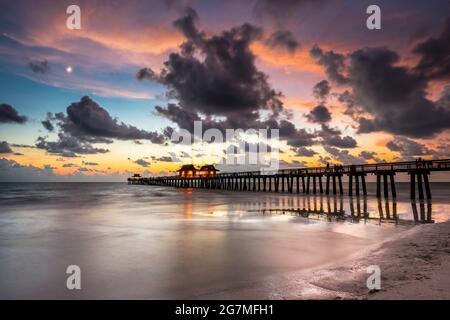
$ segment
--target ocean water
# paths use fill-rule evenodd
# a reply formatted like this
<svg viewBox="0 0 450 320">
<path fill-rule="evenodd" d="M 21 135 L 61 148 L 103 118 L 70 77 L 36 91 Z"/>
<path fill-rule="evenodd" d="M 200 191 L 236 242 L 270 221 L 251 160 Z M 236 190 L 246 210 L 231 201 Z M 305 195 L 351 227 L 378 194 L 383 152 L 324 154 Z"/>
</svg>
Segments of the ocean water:
<svg viewBox="0 0 450 320">
<path fill-rule="evenodd" d="M 433 201 L 413 202 L 409 200 L 409 183 L 397 183 L 398 198 L 378 201 L 375 197 L 321 196 L 273 193 L 220 191 L 134 185 L 122 183 L 0 183 L 0 299 L 26 298 L 39 299 L 53 298 L 72 299 L 120 298 L 155 299 L 208 298 L 222 292 L 232 292 L 262 281 L 268 277 L 315 268 L 341 261 L 395 234 L 424 223 L 438 223 L 450 218 L 450 183 L 431 183 Z M 81 270 L 82 290 L 68 290 L 66 286 L 66 267 L 77 264 Z M 269 289 L 259 297 L 274 298 Z M 374 184 L 368 183 L 369 194 L 373 194 Z"/>
</svg>

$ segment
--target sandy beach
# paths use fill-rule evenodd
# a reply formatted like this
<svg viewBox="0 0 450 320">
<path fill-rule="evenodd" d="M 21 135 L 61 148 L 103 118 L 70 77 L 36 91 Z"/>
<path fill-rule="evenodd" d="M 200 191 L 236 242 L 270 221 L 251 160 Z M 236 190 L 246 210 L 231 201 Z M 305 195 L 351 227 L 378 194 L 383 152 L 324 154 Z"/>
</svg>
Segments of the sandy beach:
<svg viewBox="0 0 450 320">
<path fill-rule="evenodd" d="M 203 298 L 224 299 L 235 297 L 242 299 L 258 298 L 263 299 L 392 299 L 396 300 L 413 299 L 450 299 L 450 221 L 441 223 L 421 225 L 399 234 L 357 253 L 345 260 L 335 264 L 322 266 L 297 273 L 287 273 L 281 276 L 267 278 L 263 283 L 255 283 L 248 287 L 226 292 Z M 381 291 L 369 290 L 366 285 L 367 269 L 371 265 L 379 265 L 381 270 Z"/>
<path fill-rule="evenodd" d="M 342 293 L 339 297 L 346 298 L 369 299 L 450 299 L 450 222 L 422 225 L 405 232 L 383 243 L 365 255 L 341 265 L 321 271 L 315 272 L 311 284 L 324 289 Z M 382 281 L 381 290 L 377 292 L 371 292 L 364 286 L 367 276 L 366 271 L 367 265 L 379 265 L 381 269 Z"/>
</svg>

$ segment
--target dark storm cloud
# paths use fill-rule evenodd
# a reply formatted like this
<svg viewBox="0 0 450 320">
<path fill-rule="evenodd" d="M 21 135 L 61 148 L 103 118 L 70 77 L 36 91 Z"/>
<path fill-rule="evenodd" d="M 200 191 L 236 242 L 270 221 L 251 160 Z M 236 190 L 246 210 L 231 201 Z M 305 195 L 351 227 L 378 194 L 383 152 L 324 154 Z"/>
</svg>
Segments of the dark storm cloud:
<svg viewBox="0 0 450 320">
<path fill-rule="evenodd" d="M 36 147 L 32 145 L 20 144 L 13 144 L 10 146 L 20 148 L 36 148 Z"/>
<path fill-rule="evenodd" d="M 197 29 L 196 24 L 199 18 L 197 12 L 189 7 L 184 10 L 184 15 L 180 18 L 174 21 L 173 25 L 182 32 L 185 37 L 190 40 L 197 40 L 204 35 Z"/>
<path fill-rule="evenodd" d="M 87 96 L 85 96 L 78 102 L 72 103 L 67 109 L 67 116 L 63 113 L 47 113 L 47 119 L 42 122 L 44 126 L 55 129 L 54 122 L 59 129 L 57 141 L 49 141 L 44 137 L 39 137 L 36 144 L 36 147 L 47 150 L 50 154 L 57 154 L 66 157 L 75 157 L 79 154 L 84 154 L 107 153 L 108 149 L 94 147 L 93 143 L 113 143 L 112 139 L 127 140 L 145 139 L 158 144 L 164 143 L 165 139 L 163 135 L 156 132 L 149 132 L 124 123 L 112 118 L 108 112 Z"/>
<path fill-rule="evenodd" d="M 62 165 L 63 168 L 67 168 L 76 167 L 76 165 L 72 163 L 66 163 Z"/>
<path fill-rule="evenodd" d="M 36 146 L 37 148 L 46 150 L 48 153 L 62 156 L 63 157 L 77 157 L 78 154 L 88 154 L 107 153 L 109 150 L 101 148 L 97 148 L 93 146 L 88 142 L 82 141 L 76 137 L 69 136 L 59 133 L 57 141 L 49 141 L 44 137 L 38 137 L 37 139 Z"/>
<path fill-rule="evenodd" d="M 0 158 L 0 181 L 35 181 L 39 180 L 43 178 L 50 178 L 56 176 L 53 172 L 53 168 L 49 165 L 45 165 L 43 169 L 29 165 L 22 165 L 15 161 L 2 158 Z"/>
<path fill-rule="evenodd" d="M 289 31 L 282 30 L 278 30 L 278 31 L 273 32 L 271 36 L 266 40 L 266 44 L 274 48 L 281 48 L 293 53 L 296 51 L 299 46 L 299 42 L 295 39 L 294 35 Z"/>
<path fill-rule="evenodd" d="M 134 163 L 139 165 L 140 166 L 145 167 L 149 167 L 151 163 L 146 161 L 147 160 L 141 159 L 137 159 L 139 160 L 133 161 Z"/>
<path fill-rule="evenodd" d="M 344 92 L 337 95 L 337 98 L 339 102 L 343 104 L 346 108 L 344 112 L 344 114 L 348 115 L 354 118 L 361 114 L 363 112 L 359 106 L 355 103 L 353 95 L 347 90 L 344 91 Z"/>
<path fill-rule="evenodd" d="M 67 117 L 66 121 L 63 125 L 63 128 L 73 136 L 81 137 L 85 135 L 89 136 L 110 139 L 128 140 L 143 139 L 149 140 L 153 143 L 160 144 L 164 142 L 163 136 L 155 132 L 150 132 L 131 126 L 112 118 L 108 112 L 87 96 L 85 96 L 78 102 L 72 103 L 67 109 Z"/>
<path fill-rule="evenodd" d="M 425 155 L 430 154 L 432 151 L 428 149 L 425 145 L 412 140 L 405 137 L 395 137 L 393 140 L 389 141 L 386 145 L 387 148 L 392 151 L 398 152 L 405 158 L 409 157 Z"/>
<path fill-rule="evenodd" d="M 321 124 L 321 129 L 318 133 L 318 136 L 322 136 L 320 137 L 326 136 L 335 135 L 339 135 L 343 132 L 337 128 L 333 128 L 331 127 L 327 124 Z"/>
<path fill-rule="evenodd" d="M 364 159 L 367 160 L 373 160 L 377 162 L 381 162 L 381 161 L 377 156 L 376 152 L 366 151 L 361 151 L 360 155 L 359 156 Z"/>
<path fill-rule="evenodd" d="M 426 97 L 427 82 L 422 77 L 415 74 L 405 67 L 397 66 L 399 57 L 396 53 L 385 48 L 365 48 L 351 54 L 349 72 L 355 101 L 361 106 L 362 110 L 372 115 L 373 119 L 368 119 L 363 117 L 359 119 L 359 133 L 366 133 L 377 131 L 385 131 L 395 134 L 417 137 L 429 137 L 450 127 L 450 110 L 438 105 Z"/>
<path fill-rule="evenodd" d="M 6 141 L 0 141 L 0 154 L 8 154 L 13 153 L 13 152 L 9 145 Z"/>
<path fill-rule="evenodd" d="M 331 114 L 326 106 L 322 105 L 319 105 L 314 108 L 306 115 L 305 116 L 308 120 L 309 121 L 315 123 L 326 123 L 330 121 L 331 121 Z"/>
<path fill-rule="evenodd" d="M 323 144 L 325 145 L 332 146 L 340 148 L 353 148 L 357 147 L 357 143 L 355 139 L 349 136 L 345 136 L 343 137 L 336 135 L 332 135 L 334 136 L 327 136 L 323 137 Z"/>
<path fill-rule="evenodd" d="M 52 124 L 49 120 L 44 120 L 42 121 L 41 122 L 41 123 L 44 127 L 46 129 L 49 131 L 53 131 L 54 130 L 54 126 Z"/>
<path fill-rule="evenodd" d="M 360 155 L 359 156 L 355 156 L 351 154 L 350 154 L 348 150 L 341 150 L 337 148 L 328 146 L 324 146 L 324 150 L 329 153 L 332 157 L 334 159 L 347 165 L 352 164 L 363 164 L 367 163 L 366 159 Z M 324 158 L 324 160 L 328 159 L 330 158 Z"/>
<path fill-rule="evenodd" d="M 318 64 L 324 66 L 327 76 L 333 81 L 339 84 L 344 84 L 348 82 L 348 80 L 343 73 L 345 69 L 345 55 L 337 53 L 331 50 L 326 52 L 323 51 L 319 46 L 315 45 L 310 51 L 311 57 L 315 59 Z"/>
<path fill-rule="evenodd" d="M 142 68 L 137 72 L 136 77 L 139 80 L 143 80 L 156 81 L 158 80 L 158 76 L 154 71 L 149 68 Z"/>
<path fill-rule="evenodd" d="M 408 67 L 398 64 L 401 60 L 397 53 L 385 47 L 367 48 L 357 50 L 346 56 L 329 51 L 325 52 L 316 45 L 311 51 L 311 55 L 317 59 L 317 63 L 324 66 L 326 72 L 330 79 L 342 84 L 348 84 L 352 89 L 337 96 L 338 100 L 348 107 L 345 113 L 351 116 L 356 120 L 358 127 L 358 133 L 369 133 L 379 131 L 416 138 L 429 138 L 450 127 L 450 96 L 447 88 L 441 93 L 441 97 L 433 102 L 427 95 L 427 90 L 430 85 L 430 81 L 448 79 L 449 73 L 450 52 L 449 47 L 450 23 L 447 19 L 443 32 L 437 37 L 429 39 L 416 46 L 413 52 L 419 56 L 419 63 L 413 67 Z"/>
<path fill-rule="evenodd" d="M 41 122 L 41 123 L 45 129 L 51 132 L 54 131 L 55 128 L 51 121 L 52 121 L 52 113 L 47 113 L 47 119 L 42 121 Z"/>
<path fill-rule="evenodd" d="M 95 162 L 88 162 L 82 161 L 82 164 L 86 166 L 98 166 L 99 164 Z"/>
<path fill-rule="evenodd" d="M 322 138 L 321 143 L 325 146 L 329 146 L 341 148 L 353 148 L 357 147 L 357 141 L 353 138 L 349 136 L 342 136 L 342 132 L 336 128 L 332 128 L 325 124 L 321 124 L 321 130 L 316 134 Z"/>
<path fill-rule="evenodd" d="M 294 147 L 313 146 L 318 141 L 314 140 L 318 137 L 314 134 L 309 132 L 302 128 L 297 129 L 292 122 L 285 120 L 281 120 L 278 127 L 279 131 L 279 136 L 281 140 L 286 140 L 289 145 Z"/>
<path fill-rule="evenodd" d="M 19 115 L 17 111 L 11 106 L 7 104 L 0 104 L 0 123 L 17 123 L 21 124 L 26 122 L 27 121 L 27 117 Z"/>
<path fill-rule="evenodd" d="M 176 26 L 181 30 L 188 40 L 184 43 L 192 46 L 193 52 L 188 53 L 182 50 L 178 53 L 171 53 L 161 73 L 156 77 L 150 69 L 141 70 L 138 74 L 138 78 L 148 79 L 159 82 L 168 88 L 170 97 L 177 97 L 180 107 L 193 113 L 199 112 L 206 115 L 221 115 L 227 117 L 237 117 L 248 116 L 255 117 L 255 113 L 263 109 L 277 113 L 282 110 L 281 94 L 272 89 L 267 80 L 267 75 L 257 69 L 255 62 L 255 57 L 250 48 L 250 44 L 261 36 L 261 30 L 249 24 L 245 24 L 209 38 L 205 37 L 195 26 L 195 16 L 191 8 L 184 17 L 175 22 Z M 202 60 L 199 56 L 205 57 Z"/>
<path fill-rule="evenodd" d="M 163 162 L 173 162 L 172 158 L 169 156 L 163 156 L 155 159 L 158 161 Z"/>
<path fill-rule="evenodd" d="M 450 79 L 450 18 L 448 18 L 445 23 L 442 33 L 436 38 L 431 38 L 419 44 L 414 48 L 413 52 L 421 56 L 419 62 L 415 68 L 415 71 L 419 73 L 424 77 L 428 79 Z"/>
<path fill-rule="evenodd" d="M 169 103 L 166 108 L 159 106 L 154 106 L 157 113 L 163 116 L 171 121 L 175 123 L 181 128 L 188 130 L 190 132 L 194 132 L 194 121 L 199 121 L 200 119 L 197 113 L 191 112 L 182 108 L 175 104 Z M 166 133 L 171 135 L 173 131 L 172 127 Z"/>
<path fill-rule="evenodd" d="M 305 148 L 306 147 L 301 147 L 293 150 L 295 151 L 297 156 L 310 157 L 311 157 L 317 154 L 317 152 L 311 149 Z"/>
<path fill-rule="evenodd" d="M 179 52 L 170 54 L 162 70 L 159 74 L 148 68 L 141 69 L 137 75 L 137 79 L 145 79 L 163 84 L 168 90 L 168 97 L 178 100 L 178 104 L 170 103 L 166 107 L 156 106 L 156 113 L 176 123 L 179 127 L 193 132 L 194 121 L 202 121 L 203 129 L 216 128 L 223 132 L 227 129 L 260 129 L 265 128 L 280 129 L 280 138 L 285 140 L 292 146 L 313 145 L 315 136 L 302 129 L 298 129 L 289 121 L 285 119 L 287 115 L 281 101 L 282 94 L 273 89 L 268 81 L 268 76 L 257 68 L 254 55 L 250 48 L 253 41 L 261 39 L 262 30 L 249 24 L 245 24 L 230 29 L 219 34 L 208 37 L 196 27 L 197 15 L 192 9 L 188 9 L 182 18 L 175 21 L 175 26 L 180 29 L 186 38 L 186 42 L 181 45 Z"/>
<path fill-rule="evenodd" d="M 331 90 L 331 88 L 329 83 L 327 80 L 323 80 L 319 82 L 313 87 L 313 94 L 315 98 L 322 101 L 326 100 Z"/>
<path fill-rule="evenodd" d="M 47 60 L 41 61 L 36 60 L 28 62 L 28 65 L 33 72 L 36 73 L 44 74 L 48 72 L 50 69 L 49 65 Z"/>
</svg>

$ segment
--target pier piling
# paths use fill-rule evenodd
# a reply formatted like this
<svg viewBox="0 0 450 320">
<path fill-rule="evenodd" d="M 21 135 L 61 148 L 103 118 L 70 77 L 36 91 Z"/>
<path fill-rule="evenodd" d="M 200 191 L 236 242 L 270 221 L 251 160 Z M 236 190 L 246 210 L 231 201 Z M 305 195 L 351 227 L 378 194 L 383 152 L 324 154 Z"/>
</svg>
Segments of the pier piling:
<svg viewBox="0 0 450 320">
<path fill-rule="evenodd" d="M 395 183 L 395 174 L 401 172 L 410 174 L 410 199 L 416 199 L 416 184 L 419 200 L 431 199 L 432 195 L 430 187 L 429 174 L 434 171 L 450 171 L 450 159 L 442 159 L 440 160 L 419 160 L 402 162 L 384 163 L 330 167 L 287 169 L 280 170 L 270 174 L 261 174 L 261 172 L 236 172 L 215 174 L 211 176 L 176 176 L 154 177 L 141 177 L 138 173 L 127 179 L 129 185 L 148 185 L 169 186 L 177 188 L 194 188 L 224 190 L 263 192 L 285 192 L 294 193 L 294 183 L 296 193 L 317 194 L 317 193 L 329 195 L 331 191 L 330 186 L 332 178 L 332 191 L 335 196 L 339 186 L 339 194 L 343 194 L 342 179 L 343 174 L 348 176 L 348 196 L 360 196 L 361 192 L 366 197 L 367 191 L 365 176 L 370 173 L 376 175 L 376 198 L 381 198 L 381 192 L 387 200 L 390 191 L 393 199 L 397 197 L 397 191 Z M 326 179 L 324 189 L 322 179 L 325 174 Z"/>
</svg>

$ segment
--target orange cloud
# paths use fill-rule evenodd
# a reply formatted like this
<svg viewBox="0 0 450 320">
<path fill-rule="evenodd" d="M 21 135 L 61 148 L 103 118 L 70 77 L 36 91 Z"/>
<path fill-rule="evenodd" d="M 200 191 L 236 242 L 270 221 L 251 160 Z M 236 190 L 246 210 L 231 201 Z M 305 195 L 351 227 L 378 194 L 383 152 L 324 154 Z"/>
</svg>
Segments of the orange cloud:
<svg viewBox="0 0 450 320">
<path fill-rule="evenodd" d="M 319 74 L 324 75 L 323 69 L 315 63 L 315 61 L 309 56 L 309 52 L 306 50 L 298 50 L 294 53 L 291 53 L 284 50 L 274 49 L 270 48 L 259 42 L 255 42 L 251 48 L 256 55 L 263 61 L 275 66 L 285 69 L 286 72 L 295 71 L 305 71 Z"/>
<path fill-rule="evenodd" d="M 309 110 L 316 106 L 318 104 L 314 101 L 310 100 L 284 97 L 282 100 L 283 104 L 288 108 L 292 109 L 296 109 Z"/>
</svg>

